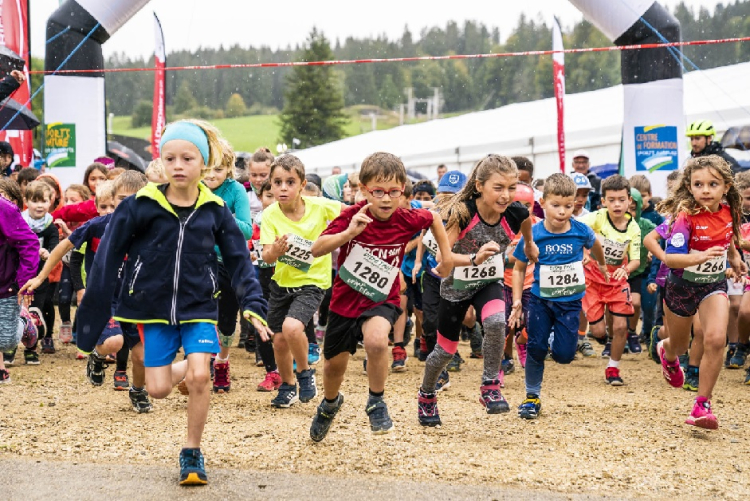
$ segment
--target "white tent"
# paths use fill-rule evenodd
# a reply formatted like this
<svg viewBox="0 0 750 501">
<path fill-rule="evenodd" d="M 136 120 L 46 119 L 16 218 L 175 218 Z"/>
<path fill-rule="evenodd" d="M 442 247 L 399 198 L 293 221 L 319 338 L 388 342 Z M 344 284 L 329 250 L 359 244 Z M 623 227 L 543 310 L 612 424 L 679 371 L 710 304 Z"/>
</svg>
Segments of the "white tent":
<svg viewBox="0 0 750 501">
<path fill-rule="evenodd" d="M 556 134 L 556 110 L 554 98 L 515 104 L 495 109 L 368 133 L 296 152 L 310 172 L 327 175 L 333 166 L 339 166 L 346 172 L 357 170 L 362 160 L 371 152 L 386 151 L 399 155 L 408 169 L 415 169 L 430 177 L 435 177 L 435 166 L 441 164 L 468 172 L 477 160 L 489 153 L 528 156 L 536 165 L 536 177 L 544 177 L 559 170 Z M 568 152 L 581 148 L 589 150 L 592 165 L 619 162 L 621 134 L 623 120 L 623 85 L 599 90 L 567 95 L 565 99 L 566 148 Z M 746 84 L 750 79 L 750 62 L 735 65 L 688 73 L 684 75 L 685 124 L 697 119 L 711 119 L 720 133 L 731 126 L 750 124 L 750 93 Z M 687 139 L 683 146 L 689 150 Z"/>
</svg>

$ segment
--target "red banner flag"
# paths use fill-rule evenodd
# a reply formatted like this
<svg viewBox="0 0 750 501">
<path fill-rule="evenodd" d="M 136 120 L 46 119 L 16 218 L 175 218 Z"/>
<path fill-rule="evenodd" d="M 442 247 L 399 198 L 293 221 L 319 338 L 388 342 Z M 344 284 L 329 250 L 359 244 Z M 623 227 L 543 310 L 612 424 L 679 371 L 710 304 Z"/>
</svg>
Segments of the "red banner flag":
<svg viewBox="0 0 750 501">
<path fill-rule="evenodd" d="M 161 134 L 166 122 L 165 68 L 166 64 L 166 55 L 163 34 L 161 25 L 155 13 L 154 14 L 155 40 L 156 44 L 155 53 L 155 65 L 156 69 L 155 74 L 153 111 L 152 116 L 152 126 L 151 145 L 152 157 L 155 159 L 159 157 L 159 144 L 161 140 Z"/>
<path fill-rule="evenodd" d="M 28 26 L 28 1 L 0 1 L 0 44 L 5 46 L 23 58 L 26 62 L 24 69 L 26 80 L 19 89 L 14 92 L 11 97 L 23 105 L 30 99 L 30 78 L 28 72 L 30 68 L 30 54 Z M 15 154 L 15 161 L 25 167 L 33 164 L 33 140 L 32 131 L 5 130 L 0 132 L 0 141 L 6 141 L 10 143 Z M 31 102 L 26 106 L 31 110 Z M 1 128 L 5 124 L 0 124 Z"/>
<path fill-rule="evenodd" d="M 557 113 L 558 147 L 560 167 L 561 172 L 565 173 L 565 146 L 564 113 L 565 80 L 564 59 L 564 53 L 558 52 L 553 55 L 553 67 L 554 91 L 557 108 Z M 553 25 L 553 51 L 564 51 L 562 36 L 559 22 L 555 17 Z"/>
</svg>

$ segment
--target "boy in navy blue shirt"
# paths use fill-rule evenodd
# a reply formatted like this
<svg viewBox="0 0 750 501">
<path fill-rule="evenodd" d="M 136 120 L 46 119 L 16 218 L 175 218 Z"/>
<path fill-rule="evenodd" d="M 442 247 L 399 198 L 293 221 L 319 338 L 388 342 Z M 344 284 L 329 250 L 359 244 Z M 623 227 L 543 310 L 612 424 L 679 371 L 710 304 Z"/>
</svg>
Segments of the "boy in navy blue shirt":
<svg viewBox="0 0 750 501">
<path fill-rule="evenodd" d="M 527 315 L 528 350 L 525 370 L 526 398 L 518 408 L 519 416 L 526 419 L 535 419 L 541 411 L 540 395 L 543 376 L 545 358 L 550 348 L 550 333 L 555 330 L 551 350 L 552 357 L 557 363 L 568 364 L 573 360 L 577 349 L 579 316 L 581 309 L 581 300 L 585 293 L 586 284 L 583 266 L 584 249 L 591 249 L 591 253 L 598 263 L 603 274 L 607 276 L 603 250 L 593 231 L 586 225 L 572 218 L 575 204 L 576 184 L 565 174 L 554 174 L 545 181 L 542 203 L 547 218 L 532 227 L 533 238 L 539 249 L 539 261 L 534 270 L 534 280 L 527 312 L 522 312 L 522 292 L 528 259 L 524 252 L 524 238 L 519 242 L 513 255 L 516 259 L 513 275 L 513 308 L 508 325 L 516 324 L 523 314 Z"/>
</svg>

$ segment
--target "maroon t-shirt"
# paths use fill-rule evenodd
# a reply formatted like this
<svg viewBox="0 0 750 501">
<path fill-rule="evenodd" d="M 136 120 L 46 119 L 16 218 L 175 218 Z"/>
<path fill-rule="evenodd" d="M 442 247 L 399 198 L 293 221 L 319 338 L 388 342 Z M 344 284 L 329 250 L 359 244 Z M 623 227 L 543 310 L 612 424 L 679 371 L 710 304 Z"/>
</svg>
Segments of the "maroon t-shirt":
<svg viewBox="0 0 750 501">
<path fill-rule="evenodd" d="M 433 221 L 433 213 L 424 209 L 404 209 L 398 208 L 388 221 L 376 220 L 368 210 L 367 214 L 372 220 L 361 234 L 342 246 L 338 259 L 338 267 L 340 270 L 354 244 L 358 244 L 377 257 L 391 265 L 400 268 L 403 260 L 405 247 L 415 234 L 430 227 Z M 330 306 L 330 311 L 347 318 L 357 318 L 365 311 L 380 304 L 389 303 L 399 307 L 400 303 L 399 293 L 400 285 L 398 278 L 394 282 L 386 301 L 377 303 L 351 288 L 337 275 L 334 281 Z M 330 223 L 321 235 L 334 235 L 346 231 L 353 217 L 367 202 L 363 201 L 342 211 L 340 215 Z"/>
</svg>

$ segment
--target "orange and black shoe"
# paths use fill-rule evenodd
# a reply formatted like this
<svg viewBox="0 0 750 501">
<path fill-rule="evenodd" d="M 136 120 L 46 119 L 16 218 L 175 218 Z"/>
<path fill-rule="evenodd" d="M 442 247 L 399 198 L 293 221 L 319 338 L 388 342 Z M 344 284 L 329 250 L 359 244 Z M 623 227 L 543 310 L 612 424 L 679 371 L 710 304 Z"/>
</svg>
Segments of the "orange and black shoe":
<svg viewBox="0 0 750 501">
<path fill-rule="evenodd" d="M 114 391 L 126 391 L 130 389 L 130 386 L 127 374 L 125 371 L 115 371 L 113 376 L 114 384 Z"/>
<path fill-rule="evenodd" d="M 204 464 L 204 458 L 199 448 L 194 449 L 181 449 L 179 461 L 181 470 L 179 484 L 184 486 L 203 485 L 207 484 L 207 477 Z"/>
</svg>

